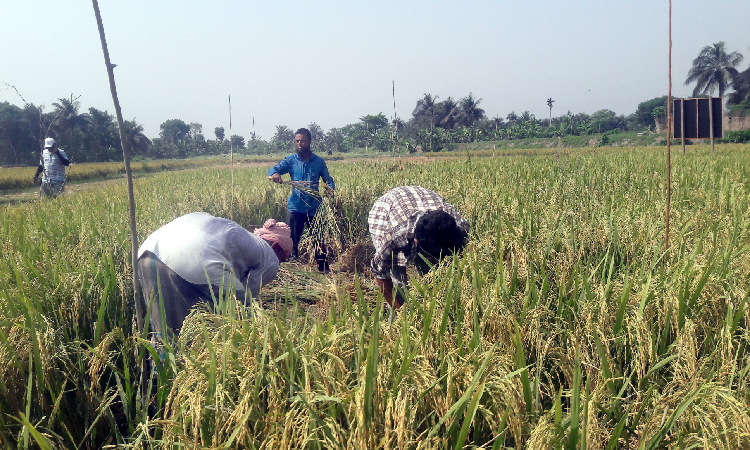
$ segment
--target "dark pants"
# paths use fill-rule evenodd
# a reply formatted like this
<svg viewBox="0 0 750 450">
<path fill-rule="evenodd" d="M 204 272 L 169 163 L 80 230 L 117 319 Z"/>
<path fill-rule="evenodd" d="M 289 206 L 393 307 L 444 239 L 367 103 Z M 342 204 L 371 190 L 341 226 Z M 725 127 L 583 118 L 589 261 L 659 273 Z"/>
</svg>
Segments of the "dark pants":
<svg viewBox="0 0 750 450">
<path fill-rule="evenodd" d="M 56 196 L 63 193 L 65 189 L 65 181 L 51 181 L 46 183 L 42 183 L 40 189 L 40 199 L 45 197 L 50 198 L 56 198 Z"/>
<path fill-rule="evenodd" d="M 173 333 L 178 334 L 185 318 L 193 308 L 201 301 L 213 305 L 211 286 L 207 284 L 203 285 L 194 284 L 185 280 L 165 265 L 152 253 L 147 251 L 138 260 L 142 290 L 150 316 L 151 329 L 161 337 L 167 330 L 162 329 L 162 317 L 167 326 Z M 214 296 L 218 298 L 218 288 L 214 286 Z M 237 292 L 238 297 L 243 293 Z"/>
<path fill-rule="evenodd" d="M 406 271 L 406 267 L 400 266 L 394 264 L 391 269 L 390 276 L 393 284 L 394 296 L 398 301 L 401 304 L 405 303 L 405 298 L 404 293 L 408 288 L 408 277 Z M 420 276 L 424 276 L 431 268 L 430 264 L 434 264 L 434 261 L 427 262 L 419 255 L 417 255 L 414 260 L 415 265 Z"/>
<path fill-rule="evenodd" d="M 298 256 L 298 249 L 300 240 L 305 228 L 310 228 L 315 214 L 311 214 L 288 211 L 286 221 L 290 228 L 293 244 L 292 257 L 297 258 Z M 318 247 L 316 248 L 315 259 L 318 265 L 318 269 L 322 271 L 326 269 L 328 265 L 326 261 L 327 257 L 327 252 L 324 242 L 320 242 Z"/>
</svg>

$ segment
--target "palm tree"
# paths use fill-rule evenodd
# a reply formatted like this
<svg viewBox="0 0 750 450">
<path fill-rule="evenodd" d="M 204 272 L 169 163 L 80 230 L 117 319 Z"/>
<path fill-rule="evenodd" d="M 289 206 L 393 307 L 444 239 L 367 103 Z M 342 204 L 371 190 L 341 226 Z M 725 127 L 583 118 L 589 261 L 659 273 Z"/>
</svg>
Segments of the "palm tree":
<svg viewBox="0 0 750 450">
<path fill-rule="evenodd" d="M 551 113 L 554 101 L 551 97 L 549 99 L 548 97 L 547 104 L 548 105 L 550 112 L 550 117 L 549 121 L 548 128 L 550 128 L 552 124 L 551 117 Z"/>
<path fill-rule="evenodd" d="M 139 124 L 138 125 L 134 118 L 132 121 L 124 121 L 123 125 L 125 136 L 129 144 L 132 155 L 146 155 L 151 142 L 145 135 L 143 132 L 143 126 Z"/>
<path fill-rule="evenodd" d="M 452 129 L 456 122 L 458 113 L 459 112 L 458 103 L 449 96 L 447 99 L 435 105 L 435 111 L 436 118 L 435 123 L 445 128 Z"/>
<path fill-rule="evenodd" d="M 739 104 L 744 101 L 750 103 L 750 67 L 744 71 L 739 73 L 733 77 L 732 84 L 734 91 L 728 95 L 727 105 L 734 105 Z"/>
<path fill-rule="evenodd" d="M 474 98 L 471 92 L 468 97 L 462 98 L 459 102 L 459 107 L 458 120 L 459 124 L 469 127 L 473 125 L 478 120 L 482 119 L 485 115 L 485 111 L 479 107 L 479 103 L 483 100 Z"/>
<path fill-rule="evenodd" d="M 325 135 L 325 133 L 321 126 L 316 123 L 317 122 L 312 122 L 307 127 L 311 134 L 312 140 L 315 141 L 319 141 L 323 139 Z"/>
<path fill-rule="evenodd" d="M 705 46 L 697 57 L 693 61 L 693 65 L 684 84 L 689 86 L 693 81 L 697 83 L 693 91 L 693 96 L 703 95 L 708 94 L 712 96 L 715 89 L 718 89 L 719 97 L 723 97 L 725 90 L 729 85 L 732 78 L 738 73 L 734 66 L 740 63 L 743 59 L 743 55 L 737 52 L 727 53 L 725 47 L 725 42 L 721 41 L 710 46 Z"/>
<path fill-rule="evenodd" d="M 750 108 L 750 68 L 749 68 L 735 75 L 732 80 L 732 87 L 735 91 L 728 95 L 727 105 L 738 105 L 744 102 L 747 103 L 747 108 Z"/>
<path fill-rule="evenodd" d="M 413 118 L 417 118 L 425 116 L 430 117 L 434 110 L 438 96 L 433 96 L 429 93 L 425 93 L 422 99 L 418 100 L 415 108 L 412 113 Z"/>
<path fill-rule="evenodd" d="M 272 140 L 279 142 L 279 147 L 284 150 L 288 149 L 293 148 L 294 142 L 294 131 L 286 126 L 284 125 L 277 125 L 276 128 L 276 133 L 273 137 Z"/>
<path fill-rule="evenodd" d="M 58 102 L 52 103 L 56 109 L 54 113 L 55 120 L 51 125 L 58 130 L 60 136 L 67 136 L 67 140 L 66 145 L 72 147 L 74 142 L 73 137 L 74 130 L 82 130 L 86 128 L 88 124 L 87 116 L 79 114 L 80 103 L 77 100 L 78 96 L 74 99 L 72 93 L 70 98 L 60 98 Z"/>
</svg>

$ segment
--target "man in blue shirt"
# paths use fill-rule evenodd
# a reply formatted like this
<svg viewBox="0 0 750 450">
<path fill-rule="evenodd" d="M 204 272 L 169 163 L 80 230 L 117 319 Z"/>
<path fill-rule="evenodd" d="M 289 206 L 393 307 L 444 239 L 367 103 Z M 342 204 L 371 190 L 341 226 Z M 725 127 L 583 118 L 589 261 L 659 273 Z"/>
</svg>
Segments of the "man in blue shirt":
<svg viewBox="0 0 750 450">
<path fill-rule="evenodd" d="M 281 175 L 289 173 L 292 181 L 304 183 L 307 187 L 315 191 L 319 191 L 319 178 L 323 179 L 331 189 L 335 189 L 334 181 L 328 171 L 325 161 L 310 150 L 311 134 L 307 128 L 299 128 L 295 134 L 296 154 L 292 154 L 286 157 L 279 163 L 268 170 L 268 177 L 271 182 L 282 183 Z M 309 227 L 320 203 L 320 199 L 298 189 L 294 188 L 287 202 L 287 213 L 286 222 L 290 226 L 293 245 L 292 257 L 298 257 L 298 246 L 305 227 Z M 316 253 L 315 258 L 318 264 L 318 270 L 322 272 L 327 271 L 326 252 L 322 242 L 320 248 Z"/>
</svg>

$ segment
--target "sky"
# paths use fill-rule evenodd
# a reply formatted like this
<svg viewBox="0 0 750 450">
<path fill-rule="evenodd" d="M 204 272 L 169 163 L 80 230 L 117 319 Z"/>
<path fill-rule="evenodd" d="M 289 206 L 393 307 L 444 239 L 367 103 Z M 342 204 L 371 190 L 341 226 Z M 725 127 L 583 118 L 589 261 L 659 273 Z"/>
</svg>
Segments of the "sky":
<svg viewBox="0 0 750 450">
<path fill-rule="evenodd" d="M 254 130 L 261 139 L 270 140 L 279 124 L 295 129 L 315 122 L 325 130 L 357 122 L 364 115 L 382 113 L 389 118 L 395 115 L 408 120 L 418 100 L 426 93 L 456 100 L 473 93 L 489 118 L 528 111 L 538 118 L 548 118 L 547 98 L 555 99 L 552 116 L 609 109 L 624 116 L 633 113 L 640 102 L 668 94 L 669 1 L 639 0 L 433 1 L 295 1 L 99 0 L 103 23 L 123 117 L 141 123 L 148 138 L 158 137 L 160 124 L 170 119 L 201 123 L 205 137 L 213 140 L 215 127 L 223 126 L 229 136 L 229 98 L 231 94 L 231 132 L 248 138 Z M 93 107 L 115 113 L 92 3 L 85 1 L 41 0 L 0 0 L 0 101 L 23 106 L 23 100 L 53 110 L 52 104 L 62 97 L 79 97 L 82 113 Z M 694 86 L 683 86 L 692 62 L 703 47 L 724 40 L 728 50 L 745 54 L 740 71 L 750 64 L 749 0 L 672 1 L 672 95 L 690 97 Z"/>
</svg>

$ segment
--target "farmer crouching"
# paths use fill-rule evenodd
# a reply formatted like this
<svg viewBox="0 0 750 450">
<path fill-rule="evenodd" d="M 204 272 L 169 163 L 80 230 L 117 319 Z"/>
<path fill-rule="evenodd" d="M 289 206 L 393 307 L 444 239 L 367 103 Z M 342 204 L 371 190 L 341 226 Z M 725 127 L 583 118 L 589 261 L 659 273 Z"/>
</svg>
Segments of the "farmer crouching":
<svg viewBox="0 0 750 450">
<path fill-rule="evenodd" d="M 152 329 L 159 336 L 163 336 L 162 320 L 173 333 L 178 334 L 185 318 L 193 307 L 202 301 L 211 305 L 214 298 L 218 298 L 220 289 L 224 292 L 234 289 L 238 300 L 243 301 L 258 296 L 261 287 L 275 278 L 281 263 L 291 255 L 292 244 L 289 227 L 284 223 L 269 219 L 262 228 L 252 233 L 233 221 L 200 212 L 195 212 L 182 216 L 163 226 L 150 235 L 141 246 L 138 252 L 138 261 L 142 291 L 149 311 Z"/>
<path fill-rule="evenodd" d="M 375 202 L 369 213 L 368 220 L 369 229 L 376 253 L 371 262 L 371 269 L 388 305 L 398 309 L 404 302 L 403 294 L 408 282 L 406 271 L 406 265 L 414 261 L 420 275 L 426 274 L 431 265 L 460 250 L 465 246 L 469 229 L 469 224 L 454 207 L 438 194 L 428 189 L 418 186 L 401 186 L 393 189 L 382 196 Z"/>
</svg>

